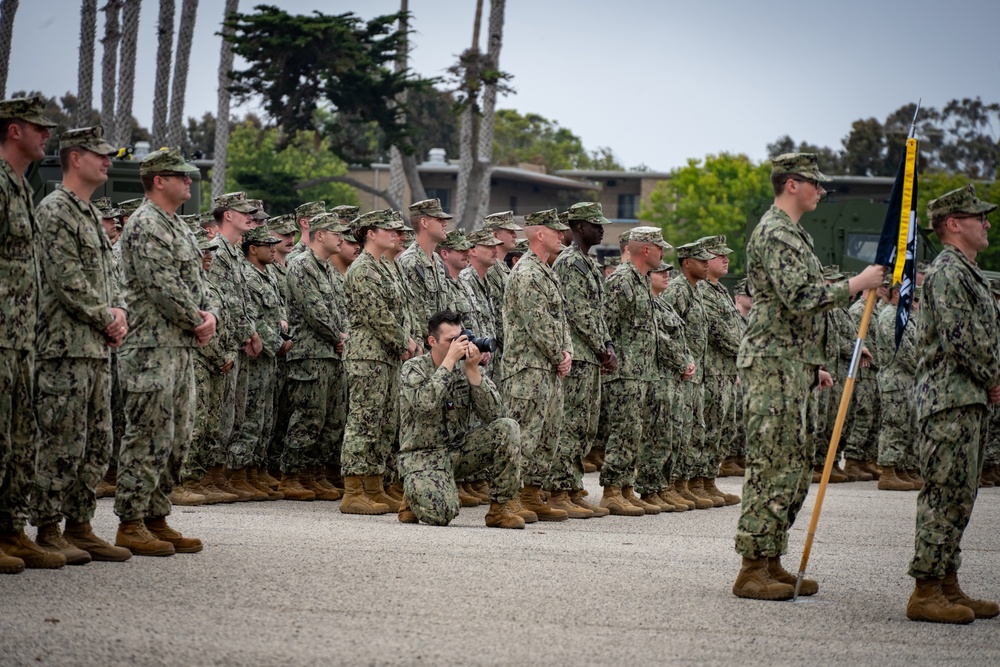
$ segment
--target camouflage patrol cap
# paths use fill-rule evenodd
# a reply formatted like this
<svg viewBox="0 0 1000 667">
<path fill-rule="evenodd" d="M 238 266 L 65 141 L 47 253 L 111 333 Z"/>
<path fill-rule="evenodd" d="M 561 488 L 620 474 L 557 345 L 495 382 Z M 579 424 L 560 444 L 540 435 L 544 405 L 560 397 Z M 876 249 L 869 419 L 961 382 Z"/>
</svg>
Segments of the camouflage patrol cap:
<svg viewBox="0 0 1000 667">
<path fill-rule="evenodd" d="M 263 200 L 258 199 L 249 199 L 249 203 L 257 209 L 253 216 L 254 220 L 259 221 L 266 221 L 270 216 L 265 212 Z"/>
<path fill-rule="evenodd" d="M 79 147 L 97 154 L 109 156 L 117 154 L 118 150 L 105 140 L 103 126 L 96 126 L 71 129 L 64 132 L 59 136 L 59 150 L 75 147 Z"/>
<path fill-rule="evenodd" d="M 568 227 L 569 219 L 569 213 L 567 210 L 562 212 L 558 212 L 558 218 L 560 222 Z"/>
<path fill-rule="evenodd" d="M 358 206 L 346 205 L 339 205 L 329 209 L 329 212 L 335 214 L 339 217 L 347 221 L 354 220 L 360 213 L 360 209 Z"/>
<path fill-rule="evenodd" d="M 843 280 L 845 276 L 838 265 L 826 265 L 822 267 L 823 279 L 834 281 Z"/>
<path fill-rule="evenodd" d="M 405 220 L 401 211 L 392 209 L 386 209 L 390 211 L 390 221 L 398 225 L 390 229 L 397 231 L 414 231 L 413 228 L 407 225 Z"/>
<path fill-rule="evenodd" d="M 734 295 L 749 296 L 747 278 L 741 278 L 734 287 Z"/>
<path fill-rule="evenodd" d="M 318 201 L 314 202 L 307 202 L 296 207 L 295 212 L 295 216 L 296 220 L 304 218 L 310 219 L 318 214 L 327 212 L 326 211 L 325 201 Z"/>
<path fill-rule="evenodd" d="M 475 246 L 479 246 L 494 247 L 503 244 L 489 230 L 481 229 L 470 233 L 467 238 L 469 242 Z"/>
<path fill-rule="evenodd" d="M 425 216 L 440 219 L 451 219 L 454 217 L 442 210 L 439 198 L 427 199 L 415 202 L 409 206 L 409 211 L 412 216 Z"/>
<path fill-rule="evenodd" d="M 118 209 L 115 208 L 110 198 L 111 197 L 101 197 L 91 202 L 100 212 L 104 218 L 110 218 L 115 217 L 115 213 Z"/>
<path fill-rule="evenodd" d="M 649 226 L 641 226 L 632 228 L 628 239 L 630 243 L 636 243 L 653 244 L 658 246 L 665 251 L 672 249 L 671 245 L 663 240 L 661 228 Z"/>
<path fill-rule="evenodd" d="M 243 242 L 258 245 L 273 245 L 281 242 L 281 239 L 271 235 L 270 231 L 266 225 L 262 225 L 245 232 L 242 236 Z"/>
<path fill-rule="evenodd" d="M 205 229 L 199 226 L 194 229 L 193 232 L 197 241 L 199 248 L 203 253 L 207 251 L 214 251 L 218 249 L 219 243 L 217 239 L 209 239 L 208 235 Z"/>
<path fill-rule="evenodd" d="M 465 236 L 464 231 L 460 230 L 453 230 L 447 234 L 446 239 L 438 244 L 438 247 L 456 251 L 463 251 L 470 250 L 473 246 Z"/>
<path fill-rule="evenodd" d="M 704 242 L 705 249 L 714 255 L 719 256 L 728 255 L 734 253 L 735 251 L 728 247 L 725 235 L 717 235 L 719 236 L 705 237 L 699 240 Z"/>
<path fill-rule="evenodd" d="M 234 192 L 222 194 L 213 199 L 213 209 L 226 209 L 235 211 L 246 214 L 254 214 L 258 210 L 246 196 L 246 192 Z"/>
<path fill-rule="evenodd" d="M 504 229 L 512 231 L 522 231 L 523 228 L 514 223 L 514 215 L 512 211 L 506 211 L 487 215 L 483 219 L 483 229 L 492 232 L 497 229 Z"/>
<path fill-rule="evenodd" d="M 620 255 L 606 255 L 603 259 L 602 263 L 602 267 L 606 268 L 620 266 L 622 259 Z"/>
<path fill-rule="evenodd" d="M 814 153 L 786 153 L 772 159 L 772 175 L 780 175 L 785 174 L 801 176 L 805 178 L 821 182 L 826 182 L 832 180 L 818 170 L 818 155 Z"/>
<path fill-rule="evenodd" d="M 285 235 L 290 234 L 294 234 L 298 229 L 294 214 L 283 214 L 283 215 L 272 217 L 267 221 L 267 225 L 272 233 Z"/>
<path fill-rule="evenodd" d="M 601 204 L 596 202 L 579 202 L 570 206 L 567 212 L 569 221 L 580 220 L 600 225 L 610 224 L 610 222 L 605 216 L 604 218 Z"/>
<path fill-rule="evenodd" d="M 930 263 L 926 261 L 922 260 L 917 262 L 915 268 L 917 273 L 926 273 L 930 267 Z"/>
<path fill-rule="evenodd" d="M 180 220 L 187 224 L 193 231 L 200 227 L 198 223 L 200 219 L 200 214 L 188 214 L 186 215 L 179 215 Z"/>
<path fill-rule="evenodd" d="M 631 234 L 631 229 L 625 231 L 620 233 L 618 239 L 620 245 L 628 242 Z"/>
<path fill-rule="evenodd" d="M 650 272 L 654 273 L 668 272 L 674 269 L 673 264 L 661 261 L 660 264 Z"/>
<path fill-rule="evenodd" d="M 353 234 L 349 233 L 344 233 L 342 236 L 343 240 L 346 242 L 357 245 L 357 241 Z"/>
<path fill-rule="evenodd" d="M 712 253 L 705 249 L 704 245 L 701 240 L 692 242 L 678 246 L 676 249 L 678 260 L 691 259 L 706 261 L 713 259 L 715 257 Z"/>
<path fill-rule="evenodd" d="M 395 211 L 391 209 L 373 210 L 372 211 L 362 214 L 352 221 L 351 226 L 352 233 L 357 236 L 356 232 L 361 228 L 369 226 L 397 231 L 401 228 L 401 224 L 397 221 L 393 219 Z"/>
<path fill-rule="evenodd" d="M 210 225 L 216 225 L 218 224 L 214 216 L 212 211 L 205 211 L 198 214 L 198 225 L 202 227 L 206 227 Z"/>
<path fill-rule="evenodd" d="M 527 239 L 517 239 L 515 246 L 514 253 L 526 253 L 530 248 Z"/>
<path fill-rule="evenodd" d="M 977 196 L 974 185 L 968 184 L 967 186 L 949 192 L 929 202 L 928 207 L 928 218 L 932 221 L 952 214 L 975 215 L 992 212 L 998 208 L 996 204 L 980 200 Z"/>
<path fill-rule="evenodd" d="M 333 213 L 324 212 L 316 215 L 310 221 L 310 232 L 321 231 L 330 231 L 336 233 L 343 234 L 351 228 L 342 223 L 339 216 Z"/>
<path fill-rule="evenodd" d="M 544 226 L 557 231 L 567 231 L 569 227 L 561 223 L 556 209 L 547 209 L 527 214 L 524 218 L 526 227 L 535 226 Z"/>
<path fill-rule="evenodd" d="M 19 119 L 50 129 L 57 127 L 57 123 L 44 115 L 45 101 L 40 95 L 22 98 L 13 98 L 0 101 L 0 120 L 13 119 Z"/>
<path fill-rule="evenodd" d="M 198 173 L 198 168 L 186 162 L 179 149 L 175 148 L 165 148 L 151 152 L 140 161 L 140 176 L 168 172 L 187 174 Z"/>
<path fill-rule="evenodd" d="M 135 212 L 145 199 L 141 198 L 135 198 L 120 202 L 118 206 L 124 216 L 128 216 Z"/>
</svg>

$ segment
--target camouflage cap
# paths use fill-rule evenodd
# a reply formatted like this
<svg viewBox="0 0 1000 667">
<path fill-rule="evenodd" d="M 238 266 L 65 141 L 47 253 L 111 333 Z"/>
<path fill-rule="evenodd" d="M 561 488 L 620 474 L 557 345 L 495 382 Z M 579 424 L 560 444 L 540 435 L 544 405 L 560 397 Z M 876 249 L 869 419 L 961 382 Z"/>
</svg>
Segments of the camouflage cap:
<svg viewBox="0 0 1000 667">
<path fill-rule="evenodd" d="M 175 148 L 165 148 L 151 152 L 140 161 L 140 176 L 168 172 L 193 174 L 199 171 L 197 167 L 186 162 L 179 149 Z"/>
<path fill-rule="evenodd" d="M 553 208 L 527 214 L 524 218 L 526 227 L 537 226 L 544 226 L 557 231 L 565 231 L 570 228 L 566 225 L 561 223 L 557 211 Z"/>
<path fill-rule="evenodd" d="M 749 296 L 747 278 L 741 278 L 734 287 L 734 295 Z"/>
<path fill-rule="evenodd" d="M 413 228 L 407 225 L 401 211 L 390 209 L 386 209 L 390 211 L 390 221 L 396 225 L 389 228 L 397 231 L 414 231 Z"/>
<path fill-rule="evenodd" d="M 350 233 L 344 233 L 342 236 L 344 241 L 355 245 L 358 243 L 355 237 Z"/>
<path fill-rule="evenodd" d="M 512 211 L 506 211 L 487 215 L 483 219 L 483 224 L 482 228 L 488 231 L 492 232 L 497 229 L 504 229 L 512 231 L 522 231 L 523 228 L 514 223 L 514 215 Z"/>
<path fill-rule="evenodd" d="M 917 273 L 926 273 L 930 267 L 930 263 L 922 260 L 917 262 L 915 268 Z"/>
<path fill-rule="evenodd" d="M 814 153 L 787 153 L 772 158 L 772 175 L 790 174 L 821 182 L 826 182 L 832 180 L 818 170 L 818 155 Z"/>
<path fill-rule="evenodd" d="M 649 226 L 634 227 L 630 232 L 629 237 L 629 243 L 644 243 L 657 245 L 665 251 L 672 249 L 671 245 L 663 240 L 661 228 Z"/>
<path fill-rule="evenodd" d="M 260 245 L 273 245 L 281 242 L 281 239 L 271 235 L 270 231 L 266 225 L 262 225 L 245 232 L 242 236 L 242 242 Z"/>
<path fill-rule="evenodd" d="M 992 203 L 980 200 L 977 196 L 974 185 L 970 184 L 964 187 L 949 192 L 929 202 L 928 207 L 928 218 L 932 221 L 947 215 L 956 214 L 976 215 L 984 213 L 989 213 L 997 209 L 997 205 Z"/>
<path fill-rule="evenodd" d="M 294 214 L 285 214 L 273 217 L 268 219 L 267 224 L 272 233 L 285 235 L 290 234 L 294 234 L 298 229 Z"/>
<path fill-rule="evenodd" d="M 992 292 L 994 296 L 1000 296 L 1000 279 L 991 279 L 987 282 L 989 282 L 990 291 Z"/>
<path fill-rule="evenodd" d="M 210 240 L 205 229 L 202 227 L 196 227 L 193 231 L 200 250 L 203 252 L 216 250 L 220 243 L 214 238 Z"/>
<path fill-rule="evenodd" d="M 342 223 L 339 216 L 333 213 L 323 212 L 312 217 L 310 221 L 310 232 L 321 231 L 330 231 L 342 234 L 349 230 L 350 227 Z"/>
<path fill-rule="evenodd" d="M 79 147 L 97 154 L 109 156 L 117 154 L 118 150 L 105 140 L 103 126 L 96 126 L 72 129 L 62 133 L 59 138 L 59 149 Z"/>
<path fill-rule="evenodd" d="M 620 255 L 606 255 L 602 261 L 602 265 L 604 268 L 620 266 L 622 259 Z"/>
<path fill-rule="evenodd" d="M 517 239 L 515 246 L 514 253 L 524 253 L 529 251 L 529 245 L 527 239 Z"/>
<path fill-rule="evenodd" d="M 318 214 L 326 212 L 326 206 L 324 201 L 316 201 L 304 203 L 296 207 L 295 212 L 295 216 L 296 220 L 304 218 L 310 219 Z"/>
<path fill-rule="evenodd" d="M 624 244 L 628 242 L 631 234 L 631 229 L 625 231 L 620 233 L 618 238 L 619 244 Z"/>
<path fill-rule="evenodd" d="M 715 256 L 707 250 L 701 240 L 696 241 L 681 245 L 676 248 L 678 260 L 691 259 L 706 261 L 713 259 Z"/>
<path fill-rule="evenodd" d="M 197 214 L 179 215 L 180 220 L 187 224 L 192 230 L 194 230 L 200 227 L 199 222 L 200 218 L 200 214 L 195 213 Z"/>
<path fill-rule="evenodd" d="M 128 216 L 132 214 L 141 205 L 145 198 L 135 198 L 120 202 L 118 205 L 123 215 Z"/>
<path fill-rule="evenodd" d="M 470 233 L 467 238 L 469 242 L 475 246 L 479 246 L 494 247 L 503 244 L 489 230 L 481 229 Z"/>
<path fill-rule="evenodd" d="M 921 300 L 923 287 L 921 286 L 914 286 L 913 295 L 913 300 Z M 994 296 L 1000 296 L 1000 291 L 997 290 L 1000 286 L 996 287 L 991 286 L 991 291 Z"/>
<path fill-rule="evenodd" d="M 654 273 L 668 272 L 674 269 L 673 264 L 661 261 L 660 264 L 650 272 Z"/>
<path fill-rule="evenodd" d="M 601 204 L 596 202 L 579 202 L 570 206 L 567 212 L 569 221 L 580 220 L 600 225 L 610 224 L 610 222 L 605 216 L 604 218 Z"/>
<path fill-rule="evenodd" d="M 109 218 L 114 217 L 113 211 L 117 210 L 114 206 L 110 198 L 111 197 L 101 197 L 91 202 L 101 213 L 104 218 Z"/>
<path fill-rule="evenodd" d="M 558 216 L 560 223 L 568 227 L 569 219 L 569 213 L 567 210 L 562 212 L 558 212 Z"/>
<path fill-rule="evenodd" d="M 335 214 L 339 217 L 345 220 L 350 221 L 356 218 L 360 213 L 360 209 L 358 206 L 346 205 L 339 205 L 329 209 L 329 212 Z"/>
<path fill-rule="evenodd" d="M 845 276 L 838 265 L 826 265 L 822 267 L 823 279 L 834 281 L 843 280 Z"/>
<path fill-rule="evenodd" d="M 262 200 L 258 199 L 252 199 L 248 202 L 257 209 L 253 216 L 255 221 L 266 221 L 270 217 L 264 209 L 264 204 Z"/>
<path fill-rule="evenodd" d="M 352 233 L 357 236 L 356 232 L 361 228 L 368 226 L 398 231 L 401 227 L 400 223 L 393 219 L 395 211 L 391 209 L 373 210 L 372 211 L 362 214 L 352 221 L 351 226 Z"/>
<path fill-rule="evenodd" d="M 409 211 L 412 216 L 425 216 L 440 219 L 452 219 L 453 216 L 443 211 L 439 199 L 435 198 L 415 202 L 409 206 Z"/>
<path fill-rule="evenodd" d="M 735 251 L 728 247 L 725 234 L 712 237 L 705 237 L 699 240 L 704 242 L 705 248 L 714 255 L 719 256 L 728 255 L 734 253 Z"/>
<path fill-rule="evenodd" d="M 213 209 L 227 209 L 246 214 L 254 214 L 258 210 L 246 196 L 246 192 L 234 192 L 222 194 L 213 199 Z"/>
<path fill-rule="evenodd" d="M 437 247 L 457 251 L 466 251 L 472 248 L 473 244 L 468 241 L 465 236 L 464 231 L 460 230 L 453 230 L 447 234 L 445 240 L 439 243 Z"/>
<path fill-rule="evenodd" d="M 55 128 L 58 124 L 53 120 L 44 115 L 45 101 L 41 96 L 33 96 L 24 98 L 13 98 L 0 101 L 0 120 L 11 119 L 19 119 L 50 129 Z"/>
<path fill-rule="evenodd" d="M 217 225 L 214 215 L 212 211 L 206 211 L 199 214 L 198 221 L 199 226 L 206 227 L 210 225 Z"/>
</svg>

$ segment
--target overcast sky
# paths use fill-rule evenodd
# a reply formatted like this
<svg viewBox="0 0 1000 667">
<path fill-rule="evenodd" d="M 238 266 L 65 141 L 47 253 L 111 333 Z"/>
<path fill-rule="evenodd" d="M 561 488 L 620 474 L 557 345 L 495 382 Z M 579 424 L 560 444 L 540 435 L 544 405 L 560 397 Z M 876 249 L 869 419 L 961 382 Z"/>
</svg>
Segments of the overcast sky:
<svg viewBox="0 0 1000 667">
<path fill-rule="evenodd" d="M 854 119 L 873 117 L 882 120 L 898 107 L 922 97 L 925 105 L 941 107 L 950 99 L 981 96 L 985 102 L 1000 102 L 1000 51 L 997 47 L 1000 4 L 997 0 L 845 0 L 824 3 L 778 0 L 618 0 L 508 0 L 500 67 L 513 75 L 516 93 L 500 100 L 498 107 L 541 114 L 578 134 L 588 149 L 609 146 L 627 168 L 642 163 L 664 171 L 714 152 L 742 152 L 757 160 L 766 159 L 766 145 L 785 133 L 798 140 L 839 148 Z M 50 96 L 76 90 L 79 37 L 79 2 L 75 0 L 34 0 L 21 3 L 16 17 L 7 90 L 40 89 Z M 414 31 L 411 67 L 425 77 L 441 76 L 471 42 L 475 0 L 410 0 Z M 186 97 L 186 116 L 215 111 L 222 0 L 200 0 Z M 158 1 L 144 0 L 141 17 L 134 114 L 143 125 L 151 126 Z M 364 19 L 398 10 L 399 0 L 269 0 L 294 13 L 353 11 Z M 93 106 L 100 108 L 99 44 Z M 489 0 L 484 0 L 483 35 L 487 22 Z M 246 13 L 256 4 L 243 0 L 239 8 Z M 98 38 L 103 34 L 103 13 L 99 15 Z"/>
</svg>

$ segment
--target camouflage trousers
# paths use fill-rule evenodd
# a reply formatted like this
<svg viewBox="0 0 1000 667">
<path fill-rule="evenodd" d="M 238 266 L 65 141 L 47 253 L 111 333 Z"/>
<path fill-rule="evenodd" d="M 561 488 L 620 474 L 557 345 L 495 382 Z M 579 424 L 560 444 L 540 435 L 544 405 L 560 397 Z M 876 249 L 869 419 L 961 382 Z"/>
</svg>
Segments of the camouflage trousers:
<svg viewBox="0 0 1000 667">
<path fill-rule="evenodd" d="M 682 410 L 683 424 L 680 442 L 681 447 L 677 469 L 678 479 L 691 479 L 695 477 L 703 477 L 716 478 L 718 473 L 718 463 L 713 464 L 716 457 L 706 449 L 706 426 L 704 416 L 705 397 L 704 383 L 687 381 L 682 384 Z"/>
<path fill-rule="evenodd" d="M 503 381 L 502 393 L 508 408 L 508 416 L 516 421 L 520 427 L 519 445 L 517 452 L 522 483 L 526 486 L 544 486 L 548 480 L 551 464 L 557 448 L 563 412 L 563 389 L 561 381 L 554 371 L 528 368 Z"/>
<path fill-rule="evenodd" d="M 702 385 L 704 394 L 703 403 L 703 413 L 705 425 L 705 440 L 704 447 L 707 463 L 711 471 L 703 476 L 713 478 L 718 476 L 719 465 L 728 452 L 730 437 L 727 426 L 733 420 L 733 391 L 736 375 L 719 375 L 705 375 Z"/>
<path fill-rule="evenodd" d="M 112 442 L 109 466 L 117 469 L 118 461 L 118 454 L 125 427 L 125 411 L 118 367 L 118 360 L 117 349 L 111 352 L 111 412 Z"/>
<path fill-rule="evenodd" d="M 917 579 L 940 578 L 958 571 L 961 564 L 960 542 L 974 507 L 982 471 L 985 442 L 988 438 L 989 413 L 986 405 L 976 404 L 941 410 L 919 421 L 918 446 L 921 475 L 925 484 L 918 494 L 915 530 L 915 553 L 909 569 L 909 575 Z"/>
<path fill-rule="evenodd" d="M 284 357 L 278 357 L 277 362 L 275 381 L 274 408 L 272 414 L 272 422 L 270 439 L 267 447 L 266 466 L 269 470 L 279 470 L 282 453 L 289 420 L 291 415 L 288 407 L 287 390 L 288 363 Z"/>
<path fill-rule="evenodd" d="M 244 406 L 238 410 L 240 395 L 239 377 L 242 360 L 247 356 L 240 352 L 234 354 L 234 364 L 230 371 L 223 376 L 223 392 L 221 400 L 214 408 L 214 418 L 216 422 L 208 458 L 209 466 L 223 465 L 227 462 L 229 446 L 235 429 L 237 415 L 242 412 L 245 407 L 245 387 L 243 394 Z"/>
<path fill-rule="evenodd" d="M 611 380 L 607 380 L 607 376 L 601 375 L 601 391 L 599 412 L 597 430 L 593 444 L 591 449 L 605 452 L 608 439 L 610 432 L 610 425 L 611 421 L 608 409 L 608 404 L 610 399 L 607 390 L 607 386 Z"/>
<path fill-rule="evenodd" d="M 835 385 L 819 393 L 819 418 L 817 426 L 818 440 L 815 444 L 815 450 L 813 458 L 813 464 L 819 466 L 824 465 L 836 424 L 836 420 L 845 385 L 846 368 L 836 374 L 831 373 Z M 853 427 L 852 413 L 849 409 L 841 428 L 840 438 L 837 443 L 837 460 L 839 460 L 846 442 L 846 436 Z M 852 403 L 856 399 L 852 397 Z"/>
<path fill-rule="evenodd" d="M 282 473 L 295 474 L 306 468 L 339 464 L 341 444 L 344 438 L 346 415 L 346 388 L 342 361 L 332 358 L 294 360 L 288 363 L 287 393 L 291 415 L 281 459 Z"/>
<path fill-rule="evenodd" d="M 180 476 L 182 481 L 197 481 L 204 477 L 208 468 L 221 463 L 214 460 L 215 452 L 221 450 L 220 442 L 220 414 L 229 414 L 221 409 L 227 386 L 230 384 L 229 374 L 224 375 L 216 369 L 209 368 L 204 362 L 204 358 L 195 351 L 193 366 L 196 391 L 195 413 L 190 447 L 182 465 Z"/>
<path fill-rule="evenodd" d="M 93 518 L 97 505 L 96 488 L 107 469 L 111 451 L 110 361 L 106 359 L 78 358 L 43 359 L 36 362 L 36 407 L 40 435 L 32 502 L 31 522 L 38 527 L 60 522 L 63 518 L 72 523 L 88 522 Z"/>
<path fill-rule="evenodd" d="M 348 388 L 348 410 L 343 440 L 341 460 L 344 476 L 361 476 L 384 475 L 388 469 L 396 467 L 392 457 L 393 443 L 397 436 L 399 413 L 398 404 L 400 365 L 374 361 L 344 361 Z"/>
<path fill-rule="evenodd" d="M 818 367 L 780 358 L 755 358 L 749 367 L 740 368 L 745 394 L 744 406 L 747 438 L 745 478 L 742 497 L 742 506 L 735 539 L 735 550 L 746 558 L 778 557 L 786 552 L 788 533 L 806 497 L 811 481 L 814 444 L 809 425 L 816 411 L 817 394 L 813 389 Z"/>
<path fill-rule="evenodd" d="M 196 397 L 193 363 L 194 351 L 188 348 L 134 348 L 121 351 L 119 357 L 126 408 L 127 424 L 122 443 L 115 500 L 115 512 L 122 521 L 168 516 L 172 506 L 167 496 L 179 482 L 181 467 L 190 445 L 193 428 Z"/>
<path fill-rule="evenodd" d="M 989 431 L 984 454 L 984 466 L 994 467 L 1000 464 L 1000 407 L 996 406 L 990 406 Z"/>
<path fill-rule="evenodd" d="M 845 431 L 844 458 L 866 461 L 876 460 L 878 453 L 878 429 L 874 428 L 879 416 L 880 398 L 876 376 L 871 369 L 860 369 L 861 375 L 856 382 L 851 403 L 851 430 Z"/>
<path fill-rule="evenodd" d="M 548 489 L 573 491 L 583 489 L 584 464 L 583 460 L 589 451 L 596 437 L 601 399 L 600 366 L 574 360 L 570 372 L 563 380 L 563 418 L 557 448 L 552 460 L 550 477 L 546 485 Z"/>
<path fill-rule="evenodd" d="M 734 387 L 733 418 L 728 432 L 731 436 L 728 450 L 729 456 L 738 457 L 742 457 L 745 455 L 746 443 L 746 435 L 744 406 L 745 394 L 742 383 L 736 383 Z"/>
<path fill-rule="evenodd" d="M 230 469 L 236 470 L 260 466 L 266 460 L 266 448 L 270 440 L 273 418 L 276 363 L 274 358 L 261 353 L 257 358 L 244 357 L 242 361 L 247 377 L 246 393 L 247 399 L 242 421 L 235 424 L 233 443 L 229 450 L 227 464 Z"/>
<path fill-rule="evenodd" d="M 221 457 L 219 463 L 223 463 L 230 467 L 234 459 L 233 451 L 240 447 L 239 441 L 242 426 L 247 419 L 248 394 L 251 382 L 250 365 L 255 359 L 240 350 L 237 356 L 238 360 L 231 372 L 235 378 L 235 383 L 232 408 L 233 412 L 233 424 L 226 439 L 222 441 L 224 446 L 220 453 Z"/>
<path fill-rule="evenodd" d="M 635 488 L 640 494 L 656 493 L 667 487 L 679 455 L 679 442 L 678 438 L 682 425 L 680 403 L 682 392 L 679 381 L 672 378 L 665 378 L 651 383 L 647 398 L 650 407 L 648 420 L 643 431 L 643 440 L 637 458 Z"/>
<path fill-rule="evenodd" d="M 515 497 L 521 486 L 517 456 L 521 434 L 517 421 L 509 418 L 499 418 L 487 425 L 471 429 L 457 449 L 440 449 L 403 452 L 399 454 L 399 470 L 403 480 L 403 488 L 410 507 L 420 520 L 431 525 L 447 525 L 459 512 L 460 505 L 455 480 L 462 477 L 479 477 L 486 471 L 489 484 L 488 496 L 495 502 L 503 503 Z"/>
<path fill-rule="evenodd" d="M 38 434 L 34 401 L 34 353 L 30 351 L 0 348 L 0 532 L 18 531 L 25 526 L 31 506 L 30 498 L 35 470 L 35 462 L 38 446 Z"/>
<path fill-rule="evenodd" d="M 878 439 L 878 465 L 896 467 L 905 470 L 914 470 L 918 467 L 916 451 L 917 431 L 916 415 L 912 392 L 906 391 L 883 392 L 881 403 L 881 426 Z"/>
<path fill-rule="evenodd" d="M 634 487 L 636 479 L 636 471 L 640 450 L 649 434 L 643 432 L 650 419 L 649 412 L 653 411 L 649 399 L 652 389 L 652 382 L 633 379 L 616 379 L 604 385 L 603 389 L 608 393 L 608 411 L 610 422 L 610 430 L 606 447 L 605 460 L 600 473 L 600 482 L 602 487 Z"/>
</svg>

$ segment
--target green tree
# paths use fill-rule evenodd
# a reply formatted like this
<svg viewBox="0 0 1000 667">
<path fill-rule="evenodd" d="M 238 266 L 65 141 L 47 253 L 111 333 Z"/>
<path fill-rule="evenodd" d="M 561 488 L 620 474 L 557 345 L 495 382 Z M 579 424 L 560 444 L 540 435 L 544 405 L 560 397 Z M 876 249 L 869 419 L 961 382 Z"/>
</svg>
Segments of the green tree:
<svg viewBox="0 0 1000 667">
<path fill-rule="evenodd" d="M 920 218 L 922 227 L 927 228 L 931 222 L 926 216 L 927 206 L 930 201 L 950 191 L 966 186 L 970 182 L 969 178 L 962 174 L 950 174 L 942 172 L 923 173 L 918 180 L 918 199 L 917 212 Z M 1000 243 L 991 232 L 991 245 L 977 255 L 977 263 L 981 269 L 993 271 L 1000 271 Z M 975 183 L 977 195 L 984 200 L 1000 204 L 1000 182 L 993 181 L 986 183 Z M 940 248 L 940 241 L 930 232 L 932 241 Z M 996 214 L 990 216 L 995 218 Z"/>
<path fill-rule="evenodd" d="M 729 246 L 738 251 L 731 259 L 730 273 L 743 272 L 746 221 L 749 216 L 759 216 L 773 198 L 769 182 L 770 166 L 766 163 L 756 164 L 743 154 L 722 153 L 708 156 L 703 160 L 689 159 L 687 166 L 672 170 L 670 179 L 660 182 L 651 193 L 648 202 L 643 204 L 638 217 L 661 227 L 668 242 L 676 246 L 709 235 L 726 235 Z"/>
<path fill-rule="evenodd" d="M 226 183 L 226 191 L 246 191 L 249 197 L 264 200 L 268 214 L 275 215 L 293 212 L 296 206 L 306 201 L 324 200 L 329 205 L 349 204 L 359 205 L 355 189 L 341 182 L 329 182 L 302 188 L 302 182 L 319 177 L 339 177 L 347 174 L 347 165 L 332 153 L 328 138 L 322 137 L 313 131 L 301 131 L 284 141 L 285 148 L 277 151 L 280 131 L 276 128 L 261 128 L 253 117 L 236 125 L 230 137 Z"/>
<path fill-rule="evenodd" d="M 570 130 L 562 127 L 556 122 L 534 113 L 520 114 L 511 108 L 496 111 L 494 137 L 494 163 L 501 165 L 514 165 L 526 163 L 542 166 L 549 172 L 566 169 L 610 169 L 623 170 L 610 149 L 603 147 L 593 151 L 586 150 L 581 139 Z"/>
</svg>

